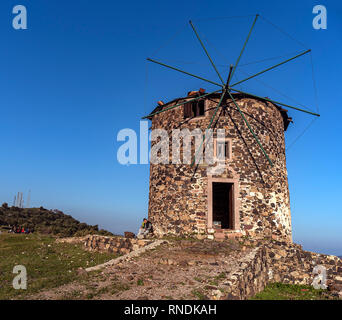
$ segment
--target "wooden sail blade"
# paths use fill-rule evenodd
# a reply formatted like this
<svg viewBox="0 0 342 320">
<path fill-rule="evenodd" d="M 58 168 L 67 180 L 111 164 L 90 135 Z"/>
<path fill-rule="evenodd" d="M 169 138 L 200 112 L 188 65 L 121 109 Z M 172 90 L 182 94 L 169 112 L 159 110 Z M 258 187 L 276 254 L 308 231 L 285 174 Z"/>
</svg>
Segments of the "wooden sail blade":
<svg viewBox="0 0 342 320">
<path fill-rule="evenodd" d="M 248 122 L 244 114 L 241 110 L 230 92 L 228 90 L 228 93 L 229 95 L 236 107 L 243 119 L 251 133 L 261 149 L 263 153 L 269 162 L 272 167 L 273 167 L 273 164 L 271 160 L 264 149 L 256 135 Z"/>
<path fill-rule="evenodd" d="M 244 82 L 262 74 L 275 68 L 289 62 L 293 60 L 310 52 L 311 52 L 311 48 L 310 50 L 306 50 L 306 51 L 299 54 L 282 62 L 268 68 L 253 75 L 239 81 L 231 85 L 230 87 L 232 87 Z"/>
<path fill-rule="evenodd" d="M 254 94 L 249 93 L 239 90 L 232 88 L 231 89 L 231 90 L 244 94 L 254 97 L 271 102 L 272 103 L 284 106 L 295 110 L 310 114 L 315 116 L 320 117 L 320 114 L 315 113 L 308 110 L 298 108 L 281 102 L 270 99 L 265 97 L 261 97 Z"/>
<path fill-rule="evenodd" d="M 213 67 L 216 72 L 222 83 L 223 86 L 224 84 L 224 82 L 213 61 L 210 56 L 208 52 L 200 38 L 199 35 L 196 30 L 192 22 L 193 21 L 189 21 L 190 24 L 194 32 L 202 47 L 211 63 Z"/>
<path fill-rule="evenodd" d="M 148 61 L 158 64 L 163 66 L 174 70 L 191 76 L 199 79 L 216 85 L 222 87 L 222 85 L 218 83 L 212 81 L 199 76 L 197 76 L 188 72 L 182 70 L 168 65 L 157 61 L 150 58 L 147 58 Z"/>
<path fill-rule="evenodd" d="M 255 24 L 259 15 L 258 14 L 256 15 L 250 30 L 244 44 L 239 56 L 235 64 L 234 68 L 232 72 L 231 77 L 232 78 L 235 72 L 239 62 L 245 49 L 245 48 L 250 37 L 253 29 L 254 29 Z"/>
</svg>

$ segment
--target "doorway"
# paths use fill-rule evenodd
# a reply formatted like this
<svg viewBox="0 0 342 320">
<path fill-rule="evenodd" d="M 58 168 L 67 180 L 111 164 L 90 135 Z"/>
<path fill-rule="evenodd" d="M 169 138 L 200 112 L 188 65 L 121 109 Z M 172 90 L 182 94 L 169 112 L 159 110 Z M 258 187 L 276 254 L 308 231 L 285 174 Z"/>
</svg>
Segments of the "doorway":
<svg viewBox="0 0 342 320">
<path fill-rule="evenodd" d="M 227 229 L 234 229 L 233 220 L 233 210 L 234 200 L 233 193 L 234 184 L 225 182 L 212 182 L 212 225 L 214 228 Z"/>
</svg>

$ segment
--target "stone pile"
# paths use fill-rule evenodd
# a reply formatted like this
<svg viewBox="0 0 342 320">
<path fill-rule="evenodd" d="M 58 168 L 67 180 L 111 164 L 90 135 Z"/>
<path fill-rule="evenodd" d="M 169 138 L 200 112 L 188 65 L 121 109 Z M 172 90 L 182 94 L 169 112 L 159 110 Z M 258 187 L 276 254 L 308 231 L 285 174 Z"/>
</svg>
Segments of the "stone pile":
<svg viewBox="0 0 342 320">
<path fill-rule="evenodd" d="M 105 251 L 120 254 L 126 254 L 132 251 L 137 250 L 153 242 L 153 240 L 143 240 L 131 238 L 127 238 L 116 236 L 118 237 L 110 237 L 94 235 L 89 235 L 85 240 L 84 244 L 86 248 L 90 250 Z"/>
<path fill-rule="evenodd" d="M 119 236 L 110 237 L 108 236 L 92 235 L 88 235 L 83 237 L 78 237 L 58 239 L 57 242 L 74 243 L 82 243 L 87 250 L 102 251 L 118 254 L 126 254 L 144 247 L 152 243 L 154 241 L 149 239 L 143 240 L 132 238 L 127 238 Z"/>
</svg>

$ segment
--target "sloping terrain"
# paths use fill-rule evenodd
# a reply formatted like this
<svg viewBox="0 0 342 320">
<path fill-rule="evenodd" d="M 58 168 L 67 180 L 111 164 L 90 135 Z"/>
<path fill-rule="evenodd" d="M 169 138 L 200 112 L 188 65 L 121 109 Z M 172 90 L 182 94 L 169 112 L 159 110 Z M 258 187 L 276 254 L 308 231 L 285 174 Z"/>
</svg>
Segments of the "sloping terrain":
<svg viewBox="0 0 342 320">
<path fill-rule="evenodd" d="M 105 230 L 99 230 L 97 225 L 93 226 L 80 222 L 69 215 L 64 214 L 62 211 L 56 210 L 49 210 L 42 207 L 38 208 L 28 208 L 8 207 L 7 204 L 3 204 L 0 208 L 0 226 L 6 227 L 11 226 L 9 227 L 15 226 L 27 228 L 43 234 L 51 234 L 65 237 L 72 236 L 78 236 L 90 234 L 112 235 L 113 234 Z"/>
<path fill-rule="evenodd" d="M 263 291 L 256 299 L 270 298 L 271 297 L 287 299 L 337 299 L 341 296 L 339 270 L 341 262 L 337 257 L 321 255 L 303 251 L 299 245 L 274 241 L 251 241 L 247 240 L 235 241 L 187 240 L 169 240 L 155 248 L 147 251 L 138 256 L 121 257 L 104 266 L 96 271 L 79 270 L 79 276 L 72 283 L 50 290 L 46 290 L 29 298 L 36 299 L 141 299 L 147 300 L 172 299 L 248 299 Z M 329 291 L 325 290 L 316 291 L 310 285 L 315 276 L 312 267 L 314 261 L 324 264 L 327 268 Z M 285 283 L 271 287 L 278 282 Z"/>
<path fill-rule="evenodd" d="M 0 299 L 95 299 L 99 300 L 110 299 L 122 300 L 131 299 L 157 300 L 186 299 L 249 299 L 254 297 L 258 299 L 320 299 L 330 298 L 337 299 L 342 296 L 340 291 L 340 267 L 342 263 L 337 257 L 320 255 L 303 251 L 296 244 L 282 244 L 275 242 L 253 242 L 249 240 L 231 241 L 220 241 L 185 239 L 160 239 L 147 246 L 145 251 L 138 249 L 121 256 L 108 252 L 110 248 L 103 247 L 102 252 L 86 247 L 84 243 L 68 243 L 62 242 L 51 236 L 12 234 L 1 234 L 0 239 Z M 317 259 L 326 266 L 329 279 L 329 290 L 316 291 L 309 286 L 315 276 L 312 269 L 312 261 Z M 19 264 L 27 267 L 28 285 L 27 290 L 16 290 L 12 288 L 13 267 Z M 152 246 L 155 242 L 159 246 Z"/>
<path fill-rule="evenodd" d="M 230 272 L 236 268 L 239 259 L 248 253 L 251 249 L 240 245 L 236 242 L 189 241 L 183 240 L 166 243 L 153 250 L 148 251 L 141 255 L 128 261 L 124 261 L 99 271 L 90 273 L 80 272 L 79 278 L 67 285 L 51 290 L 43 291 L 31 297 L 35 299 L 166 299 L 219 299 L 223 297 L 224 288 L 228 285 L 225 281 Z"/>
</svg>

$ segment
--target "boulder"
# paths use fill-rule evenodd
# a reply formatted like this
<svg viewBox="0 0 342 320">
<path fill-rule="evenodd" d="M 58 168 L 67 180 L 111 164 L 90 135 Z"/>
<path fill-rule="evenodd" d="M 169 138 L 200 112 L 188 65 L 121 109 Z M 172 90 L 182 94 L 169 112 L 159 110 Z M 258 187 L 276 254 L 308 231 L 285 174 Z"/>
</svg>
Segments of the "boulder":
<svg viewBox="0 0 342 320">
<path fill-rule="evenodd" d="M 126 231 L 125 233 L 124 231 L 124 237 L 127 238 L 135 238 L 135 234 L 131 232 Z"/>
</svg>

